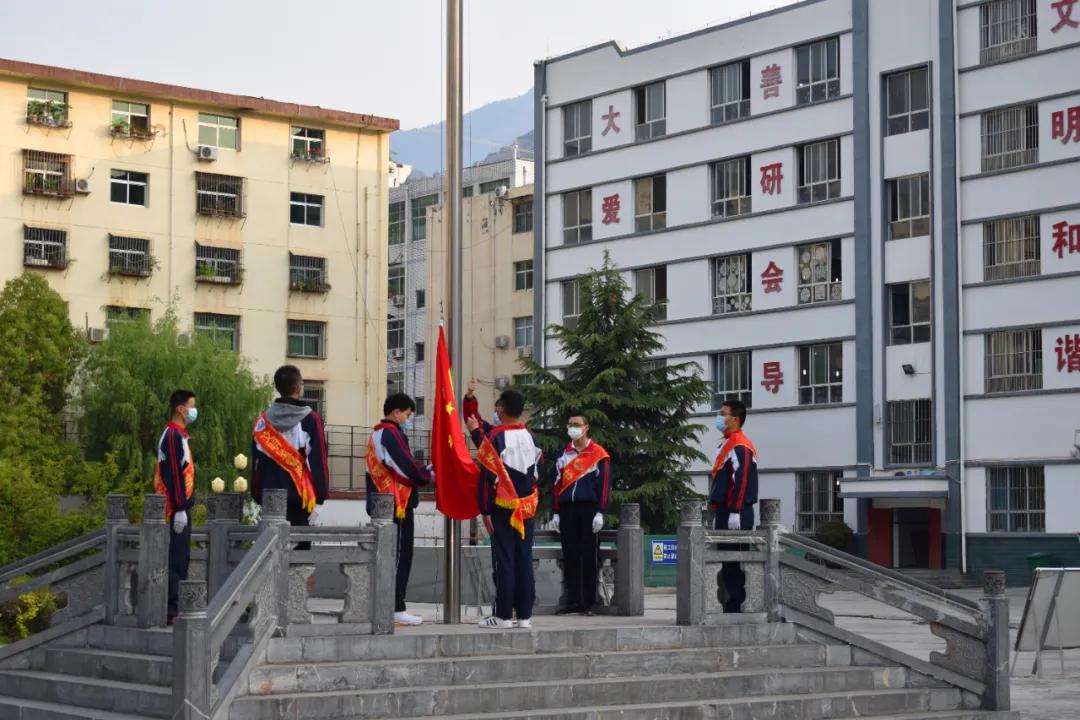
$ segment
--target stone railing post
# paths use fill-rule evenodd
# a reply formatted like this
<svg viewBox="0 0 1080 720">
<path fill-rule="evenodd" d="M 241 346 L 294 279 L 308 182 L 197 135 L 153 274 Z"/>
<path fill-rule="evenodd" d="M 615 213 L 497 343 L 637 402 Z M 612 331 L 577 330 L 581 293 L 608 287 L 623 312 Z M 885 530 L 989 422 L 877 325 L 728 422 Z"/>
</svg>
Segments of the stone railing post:
<svg viewBox="0 0 1080 720">
<path fill-rule="evenodd" d="M 209 598 L 213 598 L 228 576 L 229 530 L 237 524 L 237 517 L 241 503 L 241 497 L 235 493 L 222 493 L 209 496 L 207 500 L 209 513 L 208 532 L 209 541 L 208 546 L 207 577 Z"/>
<path fill-rule="evenodd" d="M 284 630 L 288 624 L 291 549 L 290 544 L 290 527 L 286 517 L 288 491 L 284 489 L 269 489 L 262 492 L 262 500 L 260 525 L 277 527 L 277 551 L 279 559 L 276 615 L 278 630 Z"/>
<path fill-rule="evenodd" d="M 705 545 L 706 531 L 702 523 L 703 502 L 697 500 L 689 500 L 681 503 L 677 545 L 677 625 L 703 625 L 706 619 L 705 592 Z"/>
<path fill-rule="evenodd" d="M 142 522 L 140 528 L 137 601 L 137 621 L 140 628 L 163 627 L 166 623 L 169 576 L 168 558 L 170 529 L 165 516 L 166 500 L 164 495 L 150 494 L 144 496 L 144 506 Z"/>
<path fill-rule="evenodd" d="M 375 557 L 372 575 L 371 608 L 372 634 L 392 634 L 394 629 L 393 619 L 397 554 L 397 528 L 393 523 L 394 503 L 393 496 L 389 494 L 375 494 L 372 499 L 372 509 L 371 520 L 375 535 Z"/>
<path fill-rule="evenodd" d="M 105 624 L 113 624 L 119 612 L 119 585 L 120 571 L 119 548 L 119 528 L 129 523 L 128 513 L 129 505 L 129 499 L 127 495 L 117 494 L 111 494 L 107 496 L 105 567 L 104 572 L 104 592 L 106 616 Z"/>
<path fill-rule="evenodd" d="M 640 521 L 640 504 L 628 503 L 620 506 L 620 523 L 617 533 L 617 556 L 615 576 L 615 602 L 619 614 L 625 616 L 644 616 L 644 567 L 643 532 Z"/>
<path fill-rule="evenodd" d="M 780 514 L 781 508 L 779 499 L 761 499 L 759 503 L 760 515 L 760 527 L 765 534 L 767 542 L 766 550 L 767 558 L 764 576 L 764 610 L 767 614 L 769 622 L 777 622 L 781 621 L 780 606 L 780 571 L 779 567 L 781 551 L 780 540 Z"/>
<path fill-rule="evenodd" d="M 214 664 L 210 656 L 209 639 L 209 620 L 207 614 L 207 584 L 203 581 L 181 581 L 179 589 L 179 613 L 176 618 L 173 633 L 174 644 L 173 657 L 172 718 L 179 720 L 204 720 L 210 716 L 211 692 L 212 688 L 211 669 Z"/>
<path fill-rule="evenodd" d="M 1009 602 L 1005 594 L 1006 577 L 1004 571 L 985 571 L 984 576 L 984 592 L 981 602 L 987 614 L 987 643 L 985 656 L 983 709 L 998 711 L 1011 710 L 1010 688 L 1009 641 Z"/>
</svg>

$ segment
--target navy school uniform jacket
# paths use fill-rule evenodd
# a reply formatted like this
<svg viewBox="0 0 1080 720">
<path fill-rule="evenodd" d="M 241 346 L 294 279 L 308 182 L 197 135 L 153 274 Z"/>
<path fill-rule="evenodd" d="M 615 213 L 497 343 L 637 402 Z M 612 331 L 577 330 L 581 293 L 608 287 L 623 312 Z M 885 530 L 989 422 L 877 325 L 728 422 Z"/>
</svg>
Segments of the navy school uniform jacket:
<svg viewBox="0 0 1080 720">
<path fill-rule="evenodd" d="M 277 398 L 266 411 L 267 421 L 304 457 L 310 471 L 312 484 L 316 495 L 316 502 L 319 506 L 325 501 L 328 490 L 328 469 L 327 452 L 323 422 L 317 412 L 301 400 L 290 398 Z M 252 495 L 256 502 L 261 504 L 263 491 L 267 489 L 287 489 L 289 506 L 301 507 L 301 498 L 290 475 L 279 465 L 261 450 L 258 441 L 252 440 L 253 471 L 252 476 Z"/>
<path fill-rule="evenodd" d="M 418 507 L 419 498 L 417 488 L 431 484 L 432 476 L 429 470 L 415 461 L 407 437 L 396 422 L 384 419 L 374 428 L 372 441 L 379 459 L 394 477 L 397 481 L 412 487 L 407 507 L 411 509 Z M 378 490 L 369 474 L 365 473 L 367 496 L 367 508 L 369 515 L 372 511 L 373 496 Z"/>
<path fill-rule="evenodd" d="M 757 458 L 753 448 L 743 444 L 736 444 L 730 451 L 712 479 L 709 500 L 711 509 L 715 512 L 722 510 L 731 513 L 741 513 L 744 508 L 757 502 L 758 498 L 758 483 Z M 724 449 L 724 445 L 717 450 L 717 460 Z"/>
<path fill-rule="evenodd" d="M 171 519 L 174 513 L 181 510 L 188 511 L 194 506 L 194 465 L 189 445 L 189 436 L 186 430 L 170 421 L 159 439 L 155 475 L 155 492 L 166 495 L 166 516 Z"/>
<path fill-rule="evenodd" d="M 503 425 L 492 427 L 484 423 L 491 430 L 485 435 L 484 430 L 479 428 L 472 433 L 473 442 L 478 448 L 483 442 L 486 436 L 500 456 L 511 480 L 518 498 L 523 498 L 531 494 L 538 484 L 538 470 L 542 460 L 542 452 L 536 444 L 532 433 L 523 425 Z M 478 501 L 481 514 L 490 515 L 495 507 L 496 476 L 481 465 L 478 487 Z"/>
<path fill-rule="evenodd" d="M 604 459 L 599 462 L 576 482 L 555 498 L 554 509 L 557 514 L 561 505 L 572 503 L 597 503 L 599 512 L 606 513 L 610 490 L 610 459 Z M 556 462 L 556 485 L 562 476 L 563 468 L 575 458 L 578 453 L 571 442 L 564 450 Z"/>
</svg>

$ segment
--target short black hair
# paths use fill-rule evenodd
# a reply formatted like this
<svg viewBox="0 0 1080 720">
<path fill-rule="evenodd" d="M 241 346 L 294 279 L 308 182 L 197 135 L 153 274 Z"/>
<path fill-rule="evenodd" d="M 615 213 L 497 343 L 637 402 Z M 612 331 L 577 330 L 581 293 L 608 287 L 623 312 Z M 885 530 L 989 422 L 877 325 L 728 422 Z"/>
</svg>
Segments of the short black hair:
<svg viewBox="0 0 1080 720">
<path fill-rule="evenodd" d="M 567 421 L 575 417 L 579 417 L 583 419 L 586 425 L 592 425 L 588 416 L 585 412 L 575 408 L 571 410 L 567 416 Z"/>
<path fill-rule="evenodd" d="M 501 405 L 506 415 L 513 418 L 520 418 L 524 412 L 525 406 L 524 396 L 519 391 L 512 389 L 506 389 L 500 395 L 495 404 Z"/>
<path fill-rule="evenodd" d="M 179 389 L 171 393 L 168 414 L 171 419 L 175 411 L 178 406 L 186 406 L 189 400 L 195 397 L 195 393 L 192 391 L 184 389 Z"/>
<path fill-rule="evenodd" d="M 415 412 L 416 408 L 415 402 L 412 397 L 404 393 L 395 393 L 388 396 L 383 405 L 383 412 L 384 416 L 388 416 L 393 412 L 397 410 L 409 410 Z"/>
<path fill-rule="evenodd" d="M 293 365 L 285 365 L 278 368 L 274 374 L 274 385 L 279 394 L 283 397 L 287 397 L 298 391 L 303 382 L 302 375 L 299 369 Z"/>
<path fill-rule="evenodd" d="M 729 400 L 722 403 L 722 407 L 727 407 L 731 415 L 739 419 L 740 427 L 745 425 L 747 413 L 745 404 L 741 401 L 737 400 Z"/>
</svg>

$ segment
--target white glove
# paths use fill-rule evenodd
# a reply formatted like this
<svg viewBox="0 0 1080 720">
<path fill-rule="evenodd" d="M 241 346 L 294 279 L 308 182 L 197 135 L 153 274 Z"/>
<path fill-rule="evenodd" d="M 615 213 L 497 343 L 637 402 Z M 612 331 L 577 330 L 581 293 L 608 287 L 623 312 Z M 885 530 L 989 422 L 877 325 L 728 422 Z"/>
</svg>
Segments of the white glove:
<svg viewBox="0 0 1080 720">
<path fill-rule="evenodd" d="M 728 530 L 741 530 L 741 517 L 739 513 L 730 513 L 728 519 Z"/>
<path fill-rule="evenodd" d="M 604 522 L 603 515 L 599 512 L 594 515 L 592 522 L 592 532 L 595 534 L 599 532 L 603 528 Z"/>
<path fill-rule="evenodd" d="M 186 511 L 181 510 L 175 513 L 173 519 L 173 531 L 177 534 L 183 533 L 188 523 L 188 517 Z"/>
<path fill-rule="evenodd" d="M 308 519 L 310 524 L 314 525 L 316 520 L 319 516 L 319 510 L 318 505 L 309 515 Z"/>
<path fill-rule="evenodd" d="M 425 469 L 427 470 L 431 477 L 430 485 L 434 486 L 436 482 L 436 477 L 434 469 L 432 464 L 428 464 Z"/>
<path fill-rule="evenodd" d="M 560 532 L 560 519 L 558 514 L 554 514 L 552 518 L 553 527 L 556 532 Z"/>
</svg>

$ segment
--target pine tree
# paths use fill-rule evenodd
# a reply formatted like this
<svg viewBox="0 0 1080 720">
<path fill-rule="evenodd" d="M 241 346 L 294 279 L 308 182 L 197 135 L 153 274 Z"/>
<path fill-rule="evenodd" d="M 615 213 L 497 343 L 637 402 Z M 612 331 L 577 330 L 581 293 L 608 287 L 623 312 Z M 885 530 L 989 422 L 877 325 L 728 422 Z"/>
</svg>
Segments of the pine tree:
<svg viewBox="0 0 1080 720">
<path fill-rule="evenodd" d="M 666 363 L 651 359 L 665 348 L 662 337 L 651 328 L 660 319 L 662 308 L 640 295 L 633 296 L 628 285 L 606 255 L 603 266 L 578 282 L 582 310 L 575 327 L 553 325 L 548 329 L 558 341 L 569 364 L 557 375 L 528 360 L 529 383 L 520 386 L 530 410 L 530 427 L 536 432 L 547 457 L 555 457 L 568 443 L 564 426 L 570 414 L 582 412 L 589 418 L 591 436 L 611 454 L 613 501 L 641 503 L 642 522 L 647 532 L 671 532 L 677 527 L 679 502 L 695 495 L 687 469 L 692 462 L 706 459 L 696 446 L 703 427 L 688 422 L 693 408 L 709 399 L 709 388 L 696 363 Z"/>
</svg>

